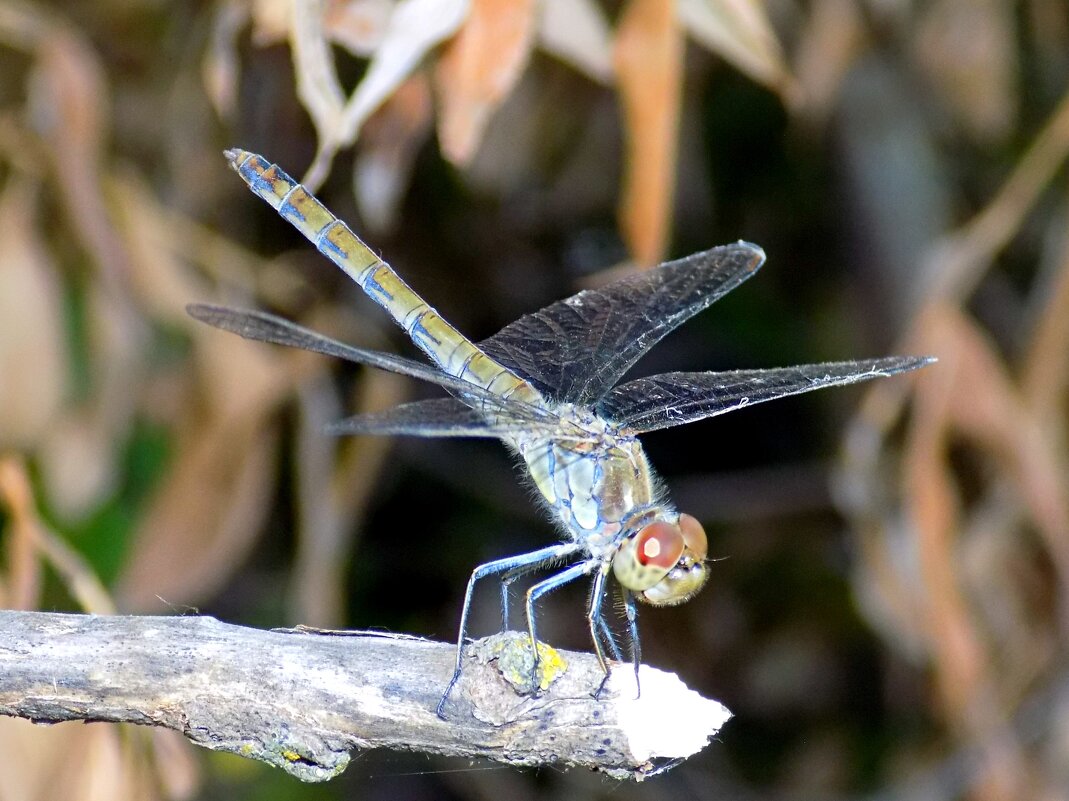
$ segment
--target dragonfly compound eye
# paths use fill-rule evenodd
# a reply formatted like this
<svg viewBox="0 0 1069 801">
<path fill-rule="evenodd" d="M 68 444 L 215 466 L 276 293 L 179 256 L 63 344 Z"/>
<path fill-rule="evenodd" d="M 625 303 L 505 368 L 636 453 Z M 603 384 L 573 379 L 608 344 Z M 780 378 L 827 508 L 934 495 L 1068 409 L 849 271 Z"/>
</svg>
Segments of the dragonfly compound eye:
<svg viewBox="0 0 1069 801">
<path fill-rule="evenodd" d="M 626 539 L 613 560 L 613 569 L 616 577 L 624 587 L 636 591 L 648 590 L 662 580 L 677 563 L 684 552 L 686 545 L 684 534 L 678 525 L 662 521 L 647 524 L 635 534 Z"/>
<path fill-rule="evenodd" d="M 702 525 L 696 518 L 687 514 L 680 514 L 678 524 L 688 551 L 699 561 L 704 560 L 708 551 L 708 543 L 706 534 Z"/>
<path fill-rule="evenodd" d="M 696 518 L 681 513 L 677 525 L 671 527 L 684 545 L 674 563 L 665 570 L 657 581 L 643 588 L 631 587 L 637 591 L 639 599 L 656 606 L 674 605 L 685 602 L 698 592 L 708 578 L 708 572 L 704 561 L 707 554 L 707 538 L 703 528 Z M 639 532 L 637 539 L 654 526 L 670 526 L 664 523 L 654 523 Z M 617 570 L 618 579 L 621 573 Z"/>
</svg>

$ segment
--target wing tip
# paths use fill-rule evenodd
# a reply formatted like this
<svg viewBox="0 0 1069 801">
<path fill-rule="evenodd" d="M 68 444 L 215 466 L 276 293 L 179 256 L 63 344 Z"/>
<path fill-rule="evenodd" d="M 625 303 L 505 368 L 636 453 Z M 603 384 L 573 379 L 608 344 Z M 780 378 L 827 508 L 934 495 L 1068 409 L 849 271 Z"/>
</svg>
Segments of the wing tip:
<svg viewBox="0 0 1069 801">
<path fill-rule="evenodd" d="M 746 252 L 750 263 L 750 272 L 755 271 L 763 265 L 766 260 L 766 254 L 762 247 L 754 243 L 739 239 L 735 244 L 730 247 Z"/>
<path fill-rule="evenodd" d="M 939 361 L 938 357 L 928 355 L 923 356 L 906 357 L 909 361 L 908 369 L 918 369 L 938 362 Z"/>
<path fill-rule="evenodd" d="M 204 303 L 194 302 L 185 304 L 185 310 L 187 314 L 197 320 L 204 322 L 208 322 L 218 307 Z"/>
</svg>

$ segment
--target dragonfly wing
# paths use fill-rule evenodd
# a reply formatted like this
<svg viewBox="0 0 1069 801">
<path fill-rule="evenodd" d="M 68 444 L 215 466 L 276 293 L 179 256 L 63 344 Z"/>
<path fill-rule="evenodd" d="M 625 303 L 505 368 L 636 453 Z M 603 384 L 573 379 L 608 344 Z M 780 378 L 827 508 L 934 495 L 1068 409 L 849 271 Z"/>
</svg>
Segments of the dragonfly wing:
<svg viewBox="0 0 1069 801">
<path fill-rule="evenodd" d="M 479 344 L 483 351 L 535 386 L 543 394 L 556 401 L 590 405 L 602 397 L 641 356 L 669 332 L 753 275 L 764 261 L 764 252 L 753 244 L 739 242 L 698 253 L 625 278 L 603 288 L 584 291 L 525 316 Z"/>
<path fill-rule="evenodd" d="M 357 434 L 368 435 L 406 435 L 426 437 L 481 437 L 498 438 L 542 428 L 554 431 L 559 427 L 559 420 L 552 427 L 547 420 L 518 415 L 514 416 L 481 412 L 454 398 L 438 398 L 403 404 L 384 411 L 357 415 L 329 424 L 326 429 L 328 433 L 340 435 Z"/>
<path fill-rule="evenodd" d="M 481 404 L 491 408 L 508 409 L 510 414 L 556 421 L 556 416 L 539 407 L 507 399 L 482 387 L 423 364 L 400 356 L 354 347 L 315 332 L 270 313 L 253 310 L 243 310 L 207 304 L 189 304 L 186 311 L 196 319 L 248 339 L 304 349 L 404 375 L 438 385 L 474 404 Z"/>
<path fill-rule="evenodd" d="M 826 363 L 762 370 L 744 370 L 721 372 L 673 372 L 637 379 L 616 387 L 604 397 L 598 406 L 599 414 L 636 434 L 678 425 L 722 414 L 750 405 L 826 387 L 843 385 L 910 371 L 936 361 L 930 357 L 887 357 L 873 360 Z"/>
</svg>

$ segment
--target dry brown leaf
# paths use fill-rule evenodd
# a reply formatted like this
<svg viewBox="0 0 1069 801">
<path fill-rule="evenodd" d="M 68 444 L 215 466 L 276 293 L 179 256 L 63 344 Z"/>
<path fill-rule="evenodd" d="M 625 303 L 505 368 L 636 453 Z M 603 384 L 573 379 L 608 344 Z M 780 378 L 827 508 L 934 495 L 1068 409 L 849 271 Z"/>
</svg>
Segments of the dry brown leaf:
<svg viewBox="0 0 1069 801">
<path fill-rule="evenodd" d="M 799 38 L 794 63 L 798 84 L 799 111 L 812 121 L 822 123 L 831 112 L 837 101 L 840 87 L 855 60 L 864 50 L 866 33 L 863 23 L 861 8 L 852 0 L 817 0 L 811 7 L 808 18 Z"/>
<path fill-rule="evenodd" d="M 240 81 L 240 63 L 238 53 L 238 38 L 242 30 L 248 25 L 250 13 L 248 3 L 243 0 L 223 0 L 216 9 L 209 42 L 201 67 L 201 78 L 206 94 L 216 113 L 221 119 L 228 119 L 235 113 L 238 88 Z"/>
<path fill-rule="evenodd" d="M 170 792 L 163 796 L 158 789 L 158 780 L 151 770 L 146 770 L 143 751 L 150 732 L 133 727 L 112 725 L 85 726 L 72 723 L 41 728 L 26 720 L 0 718 L 0 772 L 5 778 L 0 784 L 0 801 L 50 801 L 57 798 L 66 801 L 111 801 L 115 799 L 134 801 L 160 801 L 164 798 L 180 801 L 189 797 Z"/>
<path fill-rule="evenodd" d="M 612 37 L 609 24 L 600 6 L 592 0 L 540 0 L 538 37 L 540 47 L 548 53 L 571 65 L 592 79 L 601 83 L 609 83 L 612 79 Z"/>
<path fill-rule="evenodd" d="M 792 81 L 784 63 L 781 48 L 765 12 L 764 3 L 759 0 L 678 0 L 678 20 L 700 44 L 719 55 L 752 78 L 788 96 L 793 92 Z"/>
<path fill-rule="evenodd" d="M 226 418 L 178 431 L 179 450 L 170 471 L 139 524 L 128 561 L 115 590 L 123 611 L 133 612 L 172 610 L 171 604 L 198 604 L 217 592 L 243 562 L 261 530 L 271 505 L 277 446 L 277 431 L 265 422 L 264 413 L 250 413 L 250 419 L 238 421 Z"/>
<path fill-rule="evenodd" d="M 41 586 L 41 566 L 36 545 L 37 537 L 32 495 L 24 464 L 14 456 L 0 458 L 0 508 L 7 519 L 4 527 L 0 529 L 0 542 L 4 544 L 6 572 L 0 585 L 0 607 L 7 609 L 33 610 L 37 608 Z"/>
<path fill-rule="evenodd" d="M 185 312 L 185 304 L 207 295 L 205 283 L 193 269 L 191 262 L 202 261 L 211 249 L 214 262 L 222 260 L 224 247 L 232 253 L 227 258 L 230 268 L 253 260 L 248 254 L 238 254 L 239 249 L 215 233 L 215 249 L 205 242 L 209 235 L 179 213 L 161 208 L 158 200 L 139 179 L 132 175 L 111 181 L 109 188 L 115 203 L 124 238 L 124 245 L 132 261 L 131 287 L 141 308 L 154 319 L 184 328 L 190 327 L 195 323 Z"/>
<path fill-rule="evenodd" d="M 38 451 L 38 462 L 44 481 L 49 502 L 58 517 L 66 521 L 74 521 L 82 519 L 113 493 L 118 480 L 116 462 L 119 437 L 101 418 L 98 405 L 68 409 L 52 426 Z"/>
<path fill-rule="evenodd" d="M 56 778 L 59 768 L 63 765 L 78 739 L 86 736 L 91 728 L 84 725 L 72 724 L 43 727 L 23 719 L 0 717 L 0 777 L 0 801 L 44 801 L 59 798 Z"/>
<path fill-rule="evenodd" d="M 917 539 L 920 571 L 923 581 L 925 620 L 928 636 L 928 645 L 936 666 L 936 677 L 942 702 L 951 717 L 959 719 L 967 709 L 983 673 L 984 654 L 978 635 L 974 630 L 957 569 L 955 532 L 960 531 L 960 503 L 946 454 L 949 417 L 954 400 L 956 361 L 951 345 L 942 337 L 933 334 L 925 339 L 940 343 L 940 369 L 918 381 L 914 397 L 914 412 L 908 432 L 904 462 L 906 497 Z"/>
<path fill-rule="evenodd" d="M 100 184 L 100 167 L 109 109 L 105 77 L 97 56 L 88 42 L 72 29 L 57 24 L 41 41 L 29 86 L 28 105 L 36 128 L 48 146 L 56 183 L 60 190 L 68 222 L 78 235 L 93 258 L 94 268 L 109 292 L 117 298 L 124 296 L 124 283 L 129 272 L 128 259 L 108 214 L 109 207 Z"/>
<path fill-rule="evenodd" d="M 194 797 L 201 784 L 201 776 L 200 761 L 194 751 L 192 744 L 179 732 L 172 730 L 155 727 L 145 733 L 151 737 L 152 745 L 153 766 L 157 775 L 165 797 L 174 801 L 185 801 Z"/>
<path fill-rule="evenodd" d="M 50 564 L 64 585 L 68 593 L 85 611 L 95 614 L 114 614 L 114 606 L 107 591 L 84 559 L 41 521 L 33 496 L 24 463 L 13 457 L 0 460 L 0 508 L 4 508 L 11 519 L 12 534 L 8 547 L 8 556 L 10 596 L 4 605 L 25 609 L 36 608 L 39 586 L 39 567 L 42 559 Z"/>
<path fill-rule="evenodd" d="M 86 286 L 86 330 L 91 377 L 90 396 L 80 407 L 67 407 L 45 434 L 39 451 L 41 468 L 52 506 L 57 515 L 68 520 L 79 519 L 94 508 L 113 491 L 118 479 L 117 464 L 119 447 L 126 437 L 137 411 L 142 373 L 142 356 L 147 336 L 146 326 L 124 299 L 117 300 L 99 281 Z"/>
<path fill-rule="evenodd" d="M 1012 131 L 1016 117 L 1018 73 L 1017 28 L 1014 8 L 1002 0 L 939 0 L 921 6 L 922 14 L 911 39 L 917 59 L 941 97 L 942 103 L 955 113 L 972 136 L 982 142 L 1002 140 Z"/>
<path fill-rule="evenodd" d="M 76 30 L 57 23 L 48 28 L 39 42 L 27 99 L 36 128 L 46 142 L 68 222 L 92 258 L 96 280 L 87 286 L 87 322 L 90 345 L 91 397 L 85 408 L 73 412 L 69 428 L 84 435 L 66 442 L 55 433 L 63 424 L 53 426 L 42 454 L 42 465 L 58 514 L 73 517 L 83 515 L 109 491 L 114 481 L 114 444 L 123 440 L 135 405 L 140 360 L 146 332 L 141 318 L 128 299 L 129 257 L 109 214 L 109 205 L 101 186 L 100 173 L 108 106 L 105 78 L 99 60 L 87 41 Z M 68 454 L 82 460 L 71 462 Z"/>
<path fill-rule="evenodd" d="M 1014 387 L 993 346 L 968 318 L 959 311 L 948 309 L 932 313 L 928 327 L 939 346 L 939 353 L 950 352 L 954 360 L 954 397 L 959 400 L 951 407 L 948 417 L 951 424 L 999 458 L 1006 474 L 1015 484 L 1017 492 L 1043 536 L 1061 587 L 1069 589 L 1069 543 L 1064 536 L 1069 530 L 1069 488 L 1064 479 L 1069 470 L 1063 456 L 1064 443 L 1041 427 Z"/>
<path fill-rule="evenodd" d="M 511 91 L 528 64 L 535 27 L 535 0 L 472 0 L 471 10 L 465 23 L 444 50 L 436 66 L 436 85 L 439 97 L 438 136 L 443 155 L 455 164 L 466 165 L 472 158 L 493 112 Z"/>
<path fill-rule="evenodd" d="M 304 183 L 314 190 L 329 173 L 331 161 L 338 150 L 354 143 L 367 119 L 411 74 L 428 52 L 456 31 L 468 12 L 469 0 L 399 0 L 391 15 L 384 39 L 371 62 L 365 75 L 347 102 L 340 121 L 330 139 L 319 141 L 316 157 L 303 179 Z"/>
<path fill-rule="evenodd" d="M 1059 269 L 1052 286 L 1045 283 L 1034 294 L 1041 291 L 1046 298 L 1036 329 L 1031 338 L 1024 364 L 1022 383 L 1026 401 L 1048 430 L 1057 431 L 1064 437 L 1065 427 L 1061 419 L 1061 404 L 1069 385 L 1069 239 L 1063 236 L 1063 250 Z M 1063 217 L 1062 230 L 1069 230 Z"/>
<path fill-rule="evenodd" d="M 345 100 L 345 94 L 336 73 L 333 56 L 323 28 L 324 9 L 321 0 L 304 0 L 293 4 L 290 42 L 293 54 L 298 98 L 310 117 L 315 128 L 318 142 L 322 143 L 333 141 L 337 135 Z M 320 181 L 312 181 L 309 188 L 316 188 Z"/>
<path fill-rule="evenodd" d="M 299 518 L 298 550 L 292 577 L 294 603 L 293 618 L 303 623 L 328 628 L 344 625 L 345 576 L 352 559 L 354 533 L 376 488 L 376 478 L 392 445 L 392 437 L 352 437 L 341 439 L 323 435 L 323 425 L 342 416 L 332 390 L 310 384 L 301 394 L 302 424 L 297 435 L 297 491 Z M 389 408 L 403 401 L 409 384 L 406 379 L 388 372 L 373 370 L 365 373 L 359 385 L 359 395 L 352 413 L 374 412 Z"/>
<path fill-rule="evenodd" d="M 429 82 L 424 74 L 416 74 L 400 86 L 369 121 L 361 138 L 353 174 L 354 193 L 362 219 L 368 231 L 384 233 L 392 230 L 419 151 L 431 132 L 433 110 Z"/>
<path fill-rule="evenodd" d="M 1039 134 L 1016 164 L 1012 173 L 986 207 L 959 230 L 948 236 L 934 248 L 926 266 L 930 285 L 924 288 L 925 296 L 958 301 L 971 293 L 989 266 L 994 255 L 1002 249 L 1019 230 L 1026 216 L 1069 155 L 1069 92 L 1066 92 Z"/>
<path fill-rule="evenodd" d="M 251 14 L 253 22 L 252 40 L 258 46 L 264 47 L 280 43 L 288 38 L 291 26 L 292 11 L 294 4 L 301 0 L 253 0 L 251 6 Z"/>
<path fill-rule="evenodd" d="M 0 449 L 29 449 L 35 447 L 55 419 L 62 403 L 68 362 L 61 293 L 55 266 L 43 244 L 37 237 L 40 226 L 35 214 L 36 194 L 25 182 L 12 178 L 0 196 Z"/>
<path fill-rule="evenodd" d="M 86 733 L 74 742 L 63 763 L 58 768 L 53 787 L 56 796 L 74 801 L 110 801 L 119 798 L 135 801 L 155 801 L 160 798 L 156 788 L 155 777 L 144 768 L 144 757 L 139 746 L 147 732 L 111 725 L 106 726 L 84 727 Z"/>
<path fill-rule="evenodd" d="M 357 57 L 369 57 L 381 45 L 394 4 L 391 0 L 332 0 L 328 3 L 323 24 L 329 39 Z"/>
<path fill-rule="evenodd" d="M 270 511 L 270 493 L 273 487 L 277 432 L 271 420 L 280 401 L 287 395 L 303 353 L 285 360 L 269 348 L 203 326 L 192 328 L 199 372 L 197 377 L 205 409 L 188 408 L 174 435 L 178 446 L 173 465 L 152 500 L 135 533 L 133 549 L 116 589 L 122 608 L 131 611 L 161 609 L 161 603 L 197 603 L 217 591 L 243 561 Z"/>
<path fill-rule="evenodd" d="M 677 143 L 681 98 L 683 38 L 674 13 L 674 4 L 660 0 L 630 0 L 619 23 L 614 48 L 614 63 L 624 115 L 627 142 L 626 171 L 619 215 L 624 236 L 635 259 L 640 265 L 651 266 L 660 261 L 667 248 L 668 228 L 675 181 Z"/>
</svg>

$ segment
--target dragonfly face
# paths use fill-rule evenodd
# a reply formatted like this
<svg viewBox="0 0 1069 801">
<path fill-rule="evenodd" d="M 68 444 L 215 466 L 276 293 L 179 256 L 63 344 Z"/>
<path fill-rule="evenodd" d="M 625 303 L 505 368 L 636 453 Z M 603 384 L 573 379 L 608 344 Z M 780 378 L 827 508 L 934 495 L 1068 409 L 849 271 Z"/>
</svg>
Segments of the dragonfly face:
<svg viewBox="0 0 1069 801">
<path fill-rule="evenodd" d="M 680 514 L 677 521 L 657 520 L 645 524 L 624 540 L 612 561 L 613 573 L 621 585 L 635 593 L 638 599 L 655 606 L 675 605 L 687 601 L 701 589 L 708 577 L 705 561 L 708 549 L 706 532 L 697 519 L 687 514 Z"/>
<path fill-rule="evenodd" d="M 302 348 L 417 378 L 443 387 L 452 397 L 405 404 L 383 412 L 355 416 L 329 427 L 334 434 L 497 437 L 522 455 L 533 481 L 568 536 L 566 541 L 526 554 L 498 559 L 476 568 L 467 585 L 461 619 L 455 672 L 438 708 L 439 716 L 461 670 L 466 624 L 476 581 L 498 575 L 504 589 L 519 576 L 572 563 L 527 589 L 525 608 L 530 639 L 536 640 L 535 605 L 542 595 L 587 576 L 594 582 L 587 617 L 596 654 L 608 675 L 608 654 L 623 657 L 602 612 L 610 571 L 621 587 L 636 677 L 640 658 L 635 603 L 674 605 L 691 598 L 707 580 L 707 535 L 694 517 L 677 513 L 657 491 L 638 434 L 683 424 L 789 395 L 910 371 L 935 360 L 922 357 L 893 357 L 762 370 L 664 373 L 616 384 L 637 360 L 672 330 L 753 275 L 765 260 L 761 248 L 744 242 L 718 247 L 629 276 L 599 290 L 586 290 L 521 318 L 479 344 L 468 340 L 441 317 L 343 223 L 277 166 L 248 151 L 230 150 L 226 158 L 254 192 L 270 204 L 390 314 L 435 366 L 349 346 L 265 313 L 198 304 L 188 307 L 193 317 L 251 339 Z"/>
</svg>

